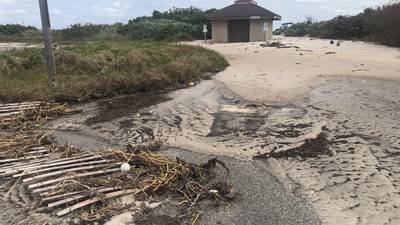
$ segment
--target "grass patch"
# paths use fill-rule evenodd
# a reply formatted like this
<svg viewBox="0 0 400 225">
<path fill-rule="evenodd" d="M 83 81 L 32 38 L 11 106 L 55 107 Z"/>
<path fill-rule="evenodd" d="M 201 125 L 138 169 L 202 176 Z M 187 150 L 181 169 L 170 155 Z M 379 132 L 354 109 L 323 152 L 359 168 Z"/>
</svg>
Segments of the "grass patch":
<svg viewBox="0 0 400 225">
<path fill-rule="evenodd" d="M 16 50 L 5 53 L 0 53 L 0 102 L 11 102 L 33 100 L 53 100 L 60 96 L 66 96 L 83 101 L 130 93 L 162 90 L 180 87 L 190 81 L 198 81 L 205 72 L 215 73 L 223 70 L 228 66 L 228 62 L 218 53 L 201 47 L 158 42 L 99 42 L 76 43 L 57 48 L 55 53 L 56 57 L 58 86 L 56 89 L 49 89 L 47 85 L 47 76 L 45 68 L 42 49 L 28 49 Z"/>
</svg>

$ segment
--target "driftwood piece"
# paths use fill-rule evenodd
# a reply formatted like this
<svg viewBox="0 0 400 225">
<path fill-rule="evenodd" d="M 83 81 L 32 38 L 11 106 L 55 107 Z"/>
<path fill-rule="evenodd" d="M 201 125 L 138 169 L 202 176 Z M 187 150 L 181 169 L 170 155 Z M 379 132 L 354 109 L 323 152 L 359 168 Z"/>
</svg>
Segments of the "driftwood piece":
<svg viewBox="0 0 400 225">
<path fill-rule="evenodd" d="M 100 201 L 112 198 L 130 194 L 136 194 L 140 192 L 141 192 L 141 190 L 135 189 L 126 189 L 128 190 L 124 190 L 110 193 L 103 196 L 99 196 L 76 204 L 70 207 L 58 212 L 56 215 L 60 217 L 70 213 L 78 209 L 95 203 Z"/>
</svg>

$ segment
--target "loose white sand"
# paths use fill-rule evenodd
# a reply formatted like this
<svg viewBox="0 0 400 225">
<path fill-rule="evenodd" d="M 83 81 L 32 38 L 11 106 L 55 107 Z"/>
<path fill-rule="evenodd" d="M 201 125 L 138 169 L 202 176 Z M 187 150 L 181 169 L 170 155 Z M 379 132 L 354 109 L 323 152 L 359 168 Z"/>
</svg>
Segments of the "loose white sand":
<svg viewBox="0 0 400 225">
<path fill-rule="evenodd" d="M 15 49 L 27 48 L 31 48 L 38 47 L 38 45 L 35 45 L 23 43 L 0 43 L 0 52 L 3 51 L 7 51 Z"/>
<path fill-rule="evenodd" d="M 312 123 L 326 122 L 328 126 L 328 135 L 332 141 L 329 147 L 334 154 L 328 157 L 324 156 L 305 160 L 289 160 L 281 159 L 273 161 L 278 179 L 287 183 L 287 187 L 295 189 L 313 204 L 323 223 L 329 225 L 343 224 L 347 225 L 400 224 L 399 165 L 398 118 L 400 67 L 400 49 L 360 42 L 344 41 L 341 46 L 331 45 L 328 40 L 304 38 L 281 38 L 281 43 L 301 47 L 284 49 L 260 47 L 260 43 L 201 45 L 219 52 L 226 56 L 231 65 L 227 70 L 218 74 L 215 79 L 240 96 L 250 101 L 283 103 L 288 102 L 299 103 L 299 99 L 308 98 L 304 117 L 313 121 Z M 276 121 L 271 120 L 274 114 L 268 116 L 268 129 L 272 129 L 277 123 L 279 127 L 286 127 L 287 116 L 278 113 Z M 259 151 L 263 152 L 276 141 L 267 139 L 272 134 L 268 134 L 265 138 L 267 144 Z M 279 143 L 286 141 L 290 138 L 283 138 Z M 391 82 L 383 82 L 378 80 L 388 80 Z M 335 54 L 325 54 L 328 52 L 335 52 Z M 314 107 L 307 107 L 308 103 Z"/>
<path fill-rule="evenodd" d="M 226 71 L 218 74 L 215 78 L 237 94 L 248 100 L 254 101 L 269 102 L 292 100 L 304 96 L 319 83 L 334 76 L 360 76 L 384 79 L 400 79 L 400 49 L 362 42 L 343 41 L 339 47 L 330 44 L 328 40 L 302 38 L 276 37 L 274 41 L 279 40 L 281 43 L 300 47 L 300 49 L 292 48 L 287 49 L 267 48 L 261 47 L 259 43 L 209 44 L 195 43 L 219 52 L 226 56 L 231 65 Z M 324 54 L 328 52 L 334 52 L 337 54 Z"/>
</svg>

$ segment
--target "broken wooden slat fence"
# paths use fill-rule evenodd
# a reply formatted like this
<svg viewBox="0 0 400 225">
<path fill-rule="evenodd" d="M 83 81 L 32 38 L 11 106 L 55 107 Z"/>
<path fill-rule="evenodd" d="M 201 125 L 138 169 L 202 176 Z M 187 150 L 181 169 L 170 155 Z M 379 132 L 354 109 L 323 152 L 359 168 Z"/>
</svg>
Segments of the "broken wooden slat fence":
<svg viewBox="0 0 400 225">
<path fill-rule="evenodd" d="M 112 187 L 100 185 L 97 187 L 88 187 L 84 190 L 74 191 L 67 188 L 63 189 L 63 186 L 70 186 L 74 183 L 79 183 L 79 179 L 93 178 L 106 179 L 110 176 L 118 176 L 120 172 L 120 168 L 121 163 L 112 158 L 107 159 L 105 156 L 100 154 L 96 155 L 79 151 L 74 155 L 67 157 L 56 151 L 50 150 L 49 146 L 41 146 L 40 136 L 31 130 L 20 132 L 14 132 L 14 124 L 20 126 L 27 121 L 33 123 L 34 125 L 39 123 L 41 118 L 47 119 L 48 113 L 63 111 L 63 105 L 57 104 L 38 102 L 25 102 L 21 103 L 0 104 L 0 125 L 6 132 L 0 132 L 0 182 L 4 184 L 10 184 L 12 186 L 9 192 L 16 191 L 25 190 L 34 198 L 46 205 L 48 209 L 56 209 L 72 203 L 76 204 L 59 212 L 58 215 L 61 216 L 88 205 L 93 204 L 104 199 L 99 197 L 99 193 L 107 199 L 120 196 L 134 192 L 131 189 L 123 190 L 121 186 Z M 24 188 L 15 188 L 18 185 Z M 11 132 L 7 131 L 8 128 Z"/>
</svg>

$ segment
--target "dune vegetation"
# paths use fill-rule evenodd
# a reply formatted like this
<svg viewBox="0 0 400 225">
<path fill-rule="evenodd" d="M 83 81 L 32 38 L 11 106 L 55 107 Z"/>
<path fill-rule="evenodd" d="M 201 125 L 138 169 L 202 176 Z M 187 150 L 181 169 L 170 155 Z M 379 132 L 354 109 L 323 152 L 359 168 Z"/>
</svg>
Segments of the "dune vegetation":
<svg viewBox="0 0 400 225">
<path fill-rule="evenodd" d="M 282 30 L 281 32 L 288 36 L 307 36 L 322 38 L 343 39 L 362 40 L 375 42 L 381 44 L 400 47 L 400 1 L 395 1 L 376 8 L 366 8 L 363 12 L 353 16 L 339 16 L 327 21 L 316 22 L 309 19 L 305 22 L 295 24 L 292 26 Z"/>
<path fill-rule="evenodd" d="M 63 46 L 57 46 L 55 53 L 57 68 L 57 88 L 52 89 L 47 86 L 47 77 L 43 55 L 43 48 L 30 48 L 0 52 L 0 102 L 10 102 L 30 100 L 52 100 L 61 98 L 75 99 L 81 101 L 106 97 L 121 94 L 149 91 L 157 91 L 177 88 L 199 80 L 206 74 L 214 73 L 224 70 L 228 65 L 227 61 L 218 53 L 201 47 L 161 42 L 132 42 L 128 41 L 122 42 L 99 41 L 95 42 L 78 42 Z"/>
</svg>

